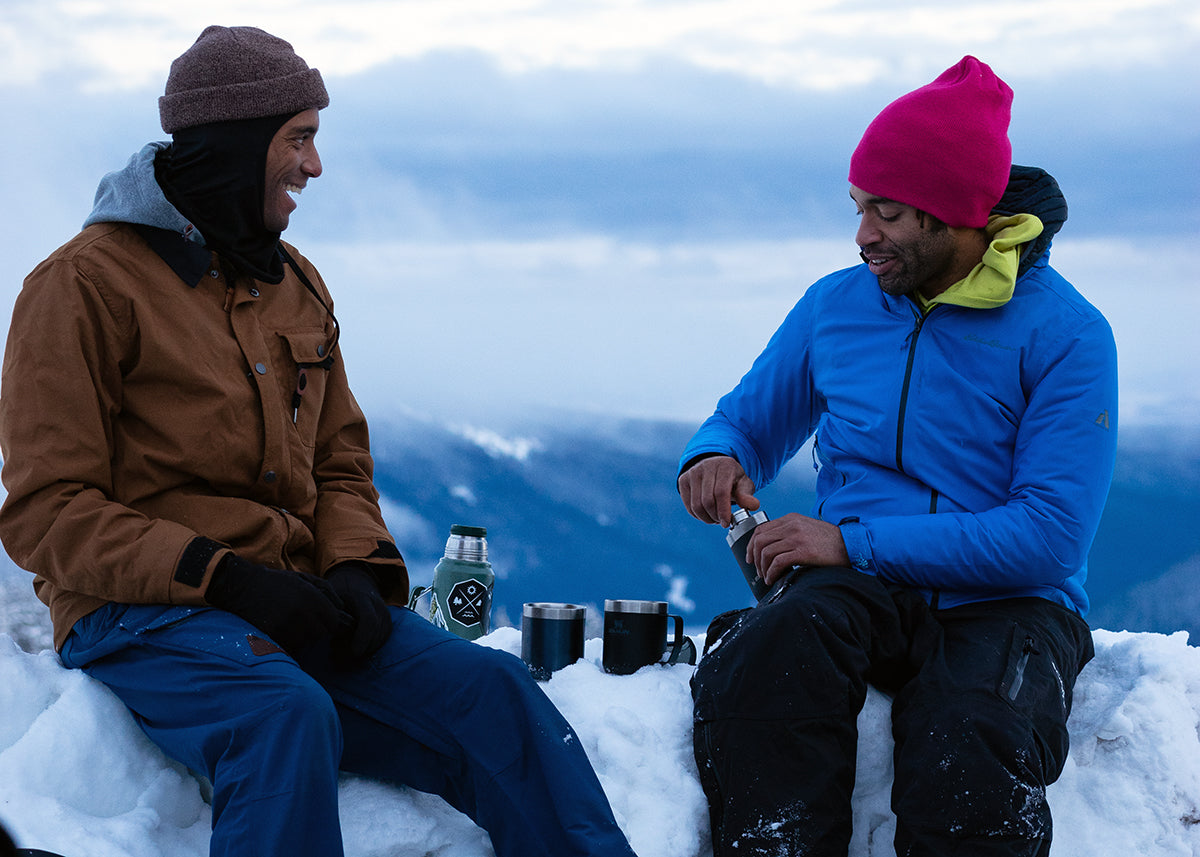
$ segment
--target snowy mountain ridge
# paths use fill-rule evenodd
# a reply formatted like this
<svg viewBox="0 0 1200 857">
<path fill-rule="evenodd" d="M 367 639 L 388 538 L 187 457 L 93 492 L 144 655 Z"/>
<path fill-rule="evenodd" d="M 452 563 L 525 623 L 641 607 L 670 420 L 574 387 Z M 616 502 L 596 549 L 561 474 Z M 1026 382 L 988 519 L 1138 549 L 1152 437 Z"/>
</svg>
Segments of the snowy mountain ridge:
<svg viewBox="0 0 1200 857">
<path fill-rule="evenodd" d="M 605 598 L 666 599 L 694 634 L 703 631 L 712 615 L 750 603 L 749 592 L 718 527 L 700 524 L 685 513 L 674 488 L 678 456 L 695 426 L 678 422 L 597 417 L 591 414 L 553 413 L 506 421 L 450 421 L 407 413 L 373 419 L 372 440 L 383 514 L 408 563 L 413 585 L 427 585 L 453 523 L 488 527 L 490 557 L 497 574 L 493 627 L 518 624 L 523 602 L 566 601 L 602 609 Z M 1092 627 L 1165 633 L 1184 630 L 1200 641 L 1200 430 L 1185 427 L 1122 429 L 1116 472 L 1102 524 L 1091 554 L 1088 587 Z M 0 628 L 31 649 L 45 644 L 44 609 L 34 601 L 28 576 L 0 554 Z M 802 450 L 773 484 L 759 493 L 764 509 L 774 516 L 810 508 L 815 475 L 809 450 Z"/>
</svg>

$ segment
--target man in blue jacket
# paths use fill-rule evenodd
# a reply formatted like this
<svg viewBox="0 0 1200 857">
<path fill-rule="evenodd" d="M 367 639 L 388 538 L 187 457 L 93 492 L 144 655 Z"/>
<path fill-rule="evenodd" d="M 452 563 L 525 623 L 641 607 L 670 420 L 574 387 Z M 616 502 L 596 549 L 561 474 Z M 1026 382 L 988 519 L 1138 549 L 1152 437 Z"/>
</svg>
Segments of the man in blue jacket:
<svg viewBox="0 0 1200 857">
<path fill-rule="evenodd" d="M 1093 655 L 1084 588 L 1087 555 L 1106 499 L 1116 449 L 1116 346 L 1105 318 L 1048 264 L 1049 239 L 1065 219 L 1065 204 L 1052 177 L 1037 168 L 1012 167 L 1008 131 L 1012 91 L 986 64 L 967 56 L 931 83 L 895 100 L 872 122 L 850 160 L 850 195 L 861 219 L 856 238 L 864 264 L 826 276 L 808 289 L 737 387 L 724 396 L 682 454 L 678 487 L 687 510 L 701 521 L 729 526 L 733 506 L 757 510 L 755 495 L 811 437 L 819 471 L 815 508 L 759 524 L 747 552 L 770 590 L 756 607 L 716 618 L 694 680 L 696 758 L 710 806 L 715 855 L 845 855 L 850 839 L 858 716 L 869 683 L 893 695 L 895 844 L 897 855 L 1047 855 L 1052 835 L 1046 788 L 1061 772 L 1068 749 L 1067 723 L 1075 677 Z"/>
</svg>

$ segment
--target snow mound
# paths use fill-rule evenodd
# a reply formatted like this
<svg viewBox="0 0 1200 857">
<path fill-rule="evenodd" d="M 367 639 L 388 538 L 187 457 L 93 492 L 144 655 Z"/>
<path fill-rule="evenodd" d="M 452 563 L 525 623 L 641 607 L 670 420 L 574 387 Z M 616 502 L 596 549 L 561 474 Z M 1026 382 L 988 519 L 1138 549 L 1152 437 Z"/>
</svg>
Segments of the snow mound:
<svg viewBox="0 0 1200 857">
<path fill-rule="evenodd" d="M 81 673 L 64 669 L 52 652 L 29 654 L 0 634 L 0 819 L 20 846 L 45 849 L 71 857 L 205 857 L 211 817 L 202 783 L 151 745 L 114 695 Z M 1078 681 L 1071 725 L 1072 751 L 1061 780 L 1049 790 L 1056 831 L 1052 857 L 1190 857 L 1200 851 L 1200 650 L 1187 646 L 1187 636 L 1096 631 L 1096 657 Z M 601 641 L 588 640 L 584 660 L 557 673 L 543 688 L 576 729 L 610 799 L 617 818 L 640 857 L 702 857 L 709 854 L 706 808 L 691 753 L 690 666 L 648 667 L 631 676 L 607 676 L 600 667 Z M 437 798 L 347 775 L 341 785 L 341 814 L 347 857 L 395 857 L 418 854 L 442 857 L 489 857 L 493 852 L 484 833 Z M 890 701 L 872 691 L 860 719 L 860 753 L 851 857 L 892 857 Z M 480 643 L 520 654 L 520 631 L 502 627 Z"/>
</svg>

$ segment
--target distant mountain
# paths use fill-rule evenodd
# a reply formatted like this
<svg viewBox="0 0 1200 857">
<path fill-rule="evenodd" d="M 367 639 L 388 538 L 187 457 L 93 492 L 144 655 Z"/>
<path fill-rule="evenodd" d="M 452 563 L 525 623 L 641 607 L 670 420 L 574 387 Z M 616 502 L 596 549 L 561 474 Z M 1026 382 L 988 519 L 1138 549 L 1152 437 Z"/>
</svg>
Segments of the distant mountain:
<svg viewBox="0 0 1200 857">
<path fill-rule="evenodd" d="M 720 527 L 703 525 L 685 514 L 674 487 L 677 458 L 695 426 L 674 422 L 607 418 L 575 414 L 534 414 L 522 422 L 458 424 L 405 414 L 373 420 L 372 441 L 385 518 L 408 562 L 414 585 L 428 584 L 452 523 L 487 526 L 491 561 L 498 575 L 492 625 L 520 625 L 522 604 L 532 601 L 566 601 L 589 606 L 589 637 L 598 635 L 605 598 L 665 599 L 692 632 L 702 630 L 714 614 L 752 602 Z M 1105 629 L 1168 632 L 1186 628 L 1200 645 L 1200 431 L 1123 428 L 1113 488 L 1090 560 L 1091 625 Z M 33 600 L 27 577 L 5 559 L 0 569 L 0 631 L 8 629 L 28 649 L 48 641 L 45 631 L 32 626 L 46 614 Z M 759 497 L 771 516 L 811 507 L 814 471 L 806 448 Z"/>
<path fill-rule="evenodd" d="M 1192 645 L 1200 645 L 1200 427 L 1160 429 L 1134 427 L 1121 429 L 1116 470 L 1098 535 L 1090 552 L 1088 591 L 1093 601 L 1089 622 L 1095 627 L 1117 630 L 1169 632 L 1187 629 Z"/>
<path fill-rule="evenodd" d="M 497 431 L 466 425 L 450 426 L 414 418 L 377 423 L 371 438 L 377 463 L 376 482 L 384 498 L 385 516 L 403 550 L 415 584 L 428 584 L 452 523 L 488 527 L 489 557 L 497 573 L 495 618 L 519 626 L 522 604 L 532 601 L 564 601 L 588 605 L 591 622 L 599 622 L 605 598 L 666 600 L 691 629 L 702 629 L 714 613 L 750 603 L 749 591 L 718 527 L 699 524 L 684 511 L 674 487 L 678 457 L 694 426 L 665 422 L 559 416 Z M 812 487 L 790 467 L 788 475 L 762 496 L 765 508 L 808 508 Z"/>
<path fill-rule="evenodd" d="M 701 628 L 718 612 L 749 603 L 749 593 L 718 527 L 702 525 L 685 514 L 674 487 L 678 456 L 696 426 L 682 423 L 592 418 L 577 416 L 534 418 L 525 424 L 491 429 L 405 418 L 377 425 L 374 436 L 380 489 L 386 495 L 389 521 L 408 558 L 415 583 L 427 583 L 451 523 L 487 525 L 492 560 L 500 577 L 495 595 L 499 618 L 519 626 L 521 605 L 528 600 L 572 601 L 602 607 L 604 598 L 666 599 L 691 628 Z M 1123 428 L 1117 468 L 1101 528 L 1091 553 L 1089 575 L 1093 626 L 1111 629 L 1168 632 L 1186 628 L 1200 644 L 1200 430 Z M 810 454 L 804 450 L 787 466 L 779 481 L 759 495 L 771 515 L 810 508 L 814 478 Z"/>
</svg>

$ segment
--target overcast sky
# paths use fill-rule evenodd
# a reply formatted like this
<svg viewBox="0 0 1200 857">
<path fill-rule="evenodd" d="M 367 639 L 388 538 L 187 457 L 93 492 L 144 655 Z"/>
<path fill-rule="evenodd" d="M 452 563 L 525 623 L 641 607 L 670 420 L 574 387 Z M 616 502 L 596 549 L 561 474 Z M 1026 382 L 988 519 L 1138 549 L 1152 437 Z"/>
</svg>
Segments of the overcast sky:
<svg viewBox="0 0 1200 857">
<path fill-rule="evenodd" d="M 1130 421 L 1200 419 L 1200 282 L 1194 261 L 1200 226 L 1200 8 L 1191 0 L 1056 0 L 780 3 L 776 0 L 449 0 L 345 2 L 243 0 L 192 5 L 143 0 L 5 0 L 0 10 L 0 92 L 7 122 L 0 149 L 4 170 L 0 233 L 0 316 L 5 323 L 24 274 L 80 227 L 100 177 L 161 132 L 156 105 L 169 65 L 209 23 L 259 26 L 288 40 L 325 78 L 332 99 L 317 139 L 326 172 L 305 191 L 286 237 L 318 265 L 335 296 L 346 356 L 359 397 L 373 415 L 400 408 L 480 418 L 517 408 L 547 406 L 699 421 L 738 378 L 805 287 L 822 273 L 856 263 L 855 218 L 845 179 L 849 153 L 878 109 L 972 53 L 988 62 L 1015 90 L 1011 135 L 1016 162 L 1043 165 L 1060 180 L 1071 209 L 1051 259 L 1112 321 L 1120 349 L 1125 418 Z"/>
</svg>

